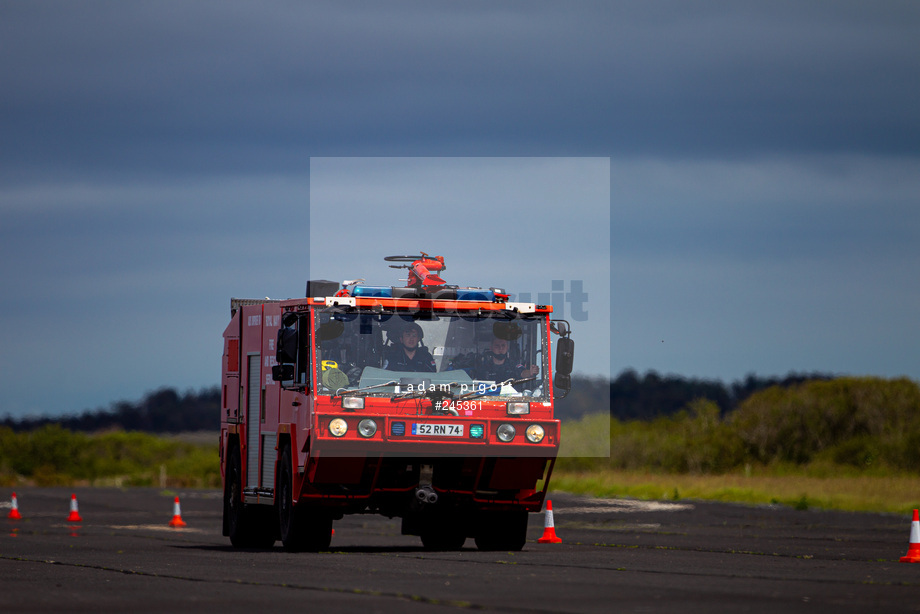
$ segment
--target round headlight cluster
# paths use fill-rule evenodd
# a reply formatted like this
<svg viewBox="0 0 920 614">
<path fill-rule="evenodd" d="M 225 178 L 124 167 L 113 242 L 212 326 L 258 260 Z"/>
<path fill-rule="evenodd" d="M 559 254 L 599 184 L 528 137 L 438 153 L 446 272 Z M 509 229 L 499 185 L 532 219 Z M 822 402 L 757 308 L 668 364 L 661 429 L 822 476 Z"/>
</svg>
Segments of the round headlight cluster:
<svg viewBox="0 0 920 614">
<path fill-rule="evenodd" d="M 348 429 L 347 423 L 344 419 L 340 418 L 336 418 L 331 420 L 328 427 L 330 434 L 336 437 L 340 437 L 344 436 Z"/>
<path fill-rule="evenodd" d="M 514 426 L 510 424 L 505 423 L 500 425 L 497 430 L 497 436 L 500 441 L 505 442 L 509 442 L 513 440 L 516 432 Z"/>
<path fill-rule="evenodd" d="M 541 443 L 545 436 L 545 430 L 540 424 L 529 424 L 524 432 L 527 440 L 532 443 Z M 513 441 L 516 434 L 516 430 L 513 424 L 505 423 L 497 427 L 496 435 L 499 440 L 506 443 Z"/>
<path fill-rule="evenodd" d="M 375 421 L 371 419 L 364 419 L 359 422 L 358 427 L 358 434 L 363 437 L 368 438 L 372 437 L 377 431 L 377 425 Z"/>
<path fill-rule="evenodd" d="M 544 439 L 545 433 L 543 427 L 538 424 L 530 424 L 527 428 L 525 433 L 526 437 L 530 442 L 535 443 L 539 443 Z"/>
</svg>

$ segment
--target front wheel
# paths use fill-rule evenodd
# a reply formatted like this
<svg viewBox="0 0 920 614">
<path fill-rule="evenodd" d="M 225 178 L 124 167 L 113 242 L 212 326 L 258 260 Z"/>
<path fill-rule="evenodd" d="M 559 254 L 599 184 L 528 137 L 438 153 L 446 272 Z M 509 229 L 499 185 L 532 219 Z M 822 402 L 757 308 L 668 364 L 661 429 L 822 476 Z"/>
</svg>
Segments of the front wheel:
<svg viewBox="0 0 920 614">
<path fill-rule="evenodd" d="M 445 509 L 447 510 L 430 510 L 412 517 L 410 524 L 414 524 L 414 530 L 420 536 L 423 546 L 426 550 L 439 551 L 452 551 L 461 550 L 466 540 L 468 533 L 468 524 L 465 517 L 457 510 Z"/>
<path fill-rule="evenodd" d="M 295 504 L 293 500 L 293 466 L 290 446 L 285 445 L 281 453 L 277 487 L 278 517 L 282 542 L 285 550 L 291 552 L 327 550 L 331 544 L 332 526 L 332 517 L 322 510 L 306 507 L 302 504 Z"/>
<path fill-rule="evenodd" d="M 526 533 L 528 521 L 528 513 L 524 511 L 504 511 L 502 512 L 483 512 L 479 514 L 476 530 L 475 542 L 479 550 L 488 551 L 521 551 L 526 541 Z"/>
</svg>

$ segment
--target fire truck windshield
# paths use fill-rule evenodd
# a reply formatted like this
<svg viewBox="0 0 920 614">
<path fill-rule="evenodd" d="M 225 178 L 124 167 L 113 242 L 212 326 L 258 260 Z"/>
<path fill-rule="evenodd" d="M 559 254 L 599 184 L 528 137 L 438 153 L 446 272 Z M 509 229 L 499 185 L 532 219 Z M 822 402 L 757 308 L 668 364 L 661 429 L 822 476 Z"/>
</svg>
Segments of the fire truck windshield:
<svg viewBox="0 0 920 614">
<path fill-rule="evenodd" d="M 332 394 L 355 390 L 370 396 L 401 396 L 430 389 L 449 390 L 452 396 L 539 397 L 548 396 L 548 365 L 545 347 L 547 335 L 545 316 L 504 312 L 483 314 L 459 312 L 426 312 L 409 314 L 404 312 L 323 311 L 317 314 L 315 335 L 318 394 Z"/>
</svg>

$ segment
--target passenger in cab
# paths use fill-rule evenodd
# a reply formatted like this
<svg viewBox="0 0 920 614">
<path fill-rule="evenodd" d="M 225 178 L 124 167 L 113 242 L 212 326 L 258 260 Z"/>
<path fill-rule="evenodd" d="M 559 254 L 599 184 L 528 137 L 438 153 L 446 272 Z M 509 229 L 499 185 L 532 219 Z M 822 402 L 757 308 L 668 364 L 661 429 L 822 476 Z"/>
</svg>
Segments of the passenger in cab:
<svg viewBox="0 0 920 614">
<path fill-rule="evenodd" d="M 421 344 L 424 334 L 420 325 L 413 321 L 404 325 L 396 338 L 396 343 L 391 345 L 385 356 L 383 368 L 388 370 L 397 371 L 424 372 L 436 372 L 436 367 L 434 359 L 429 351 Z"/>
</svg>

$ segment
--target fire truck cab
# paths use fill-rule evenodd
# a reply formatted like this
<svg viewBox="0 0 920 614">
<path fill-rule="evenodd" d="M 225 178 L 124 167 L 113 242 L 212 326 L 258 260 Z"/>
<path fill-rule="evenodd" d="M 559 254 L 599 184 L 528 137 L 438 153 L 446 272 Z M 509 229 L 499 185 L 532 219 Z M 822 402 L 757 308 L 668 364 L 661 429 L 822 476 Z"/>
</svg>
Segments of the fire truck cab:
<svg viewBox="0 0 920 614">
<path fill-rule="evenodd" d="M 288 551 L 329 549 L 333 522 L 346 514 L 377 513 L 402 519 L 402 534 L 418 535 L 428 549 L 459 549 L 470 536 L 481 550 L 519 550 L 525 545 L 528 514 L 541 509 L 559 447 L 561 431 L 553 411 L 554 398 L 570 389 L 574 344 L 567 321 L 551 319 L 552 306 L 510 302 L 503 290 L 449 286 L 438 274 L 445 269 L 443 257 L 395 256 L 385 259 L 409 270 L 406 287 L 368 286 L 361 280 L 344 282 L 310 281 L 303 299 L 231 299 L 231 321 L 224 332 L 220 454 L 224 487 L 223 532 L 235 547 L 271 547 L 279 538 Z M 558 336 L 553 369 L 551 337 Z"/>
</svg>

